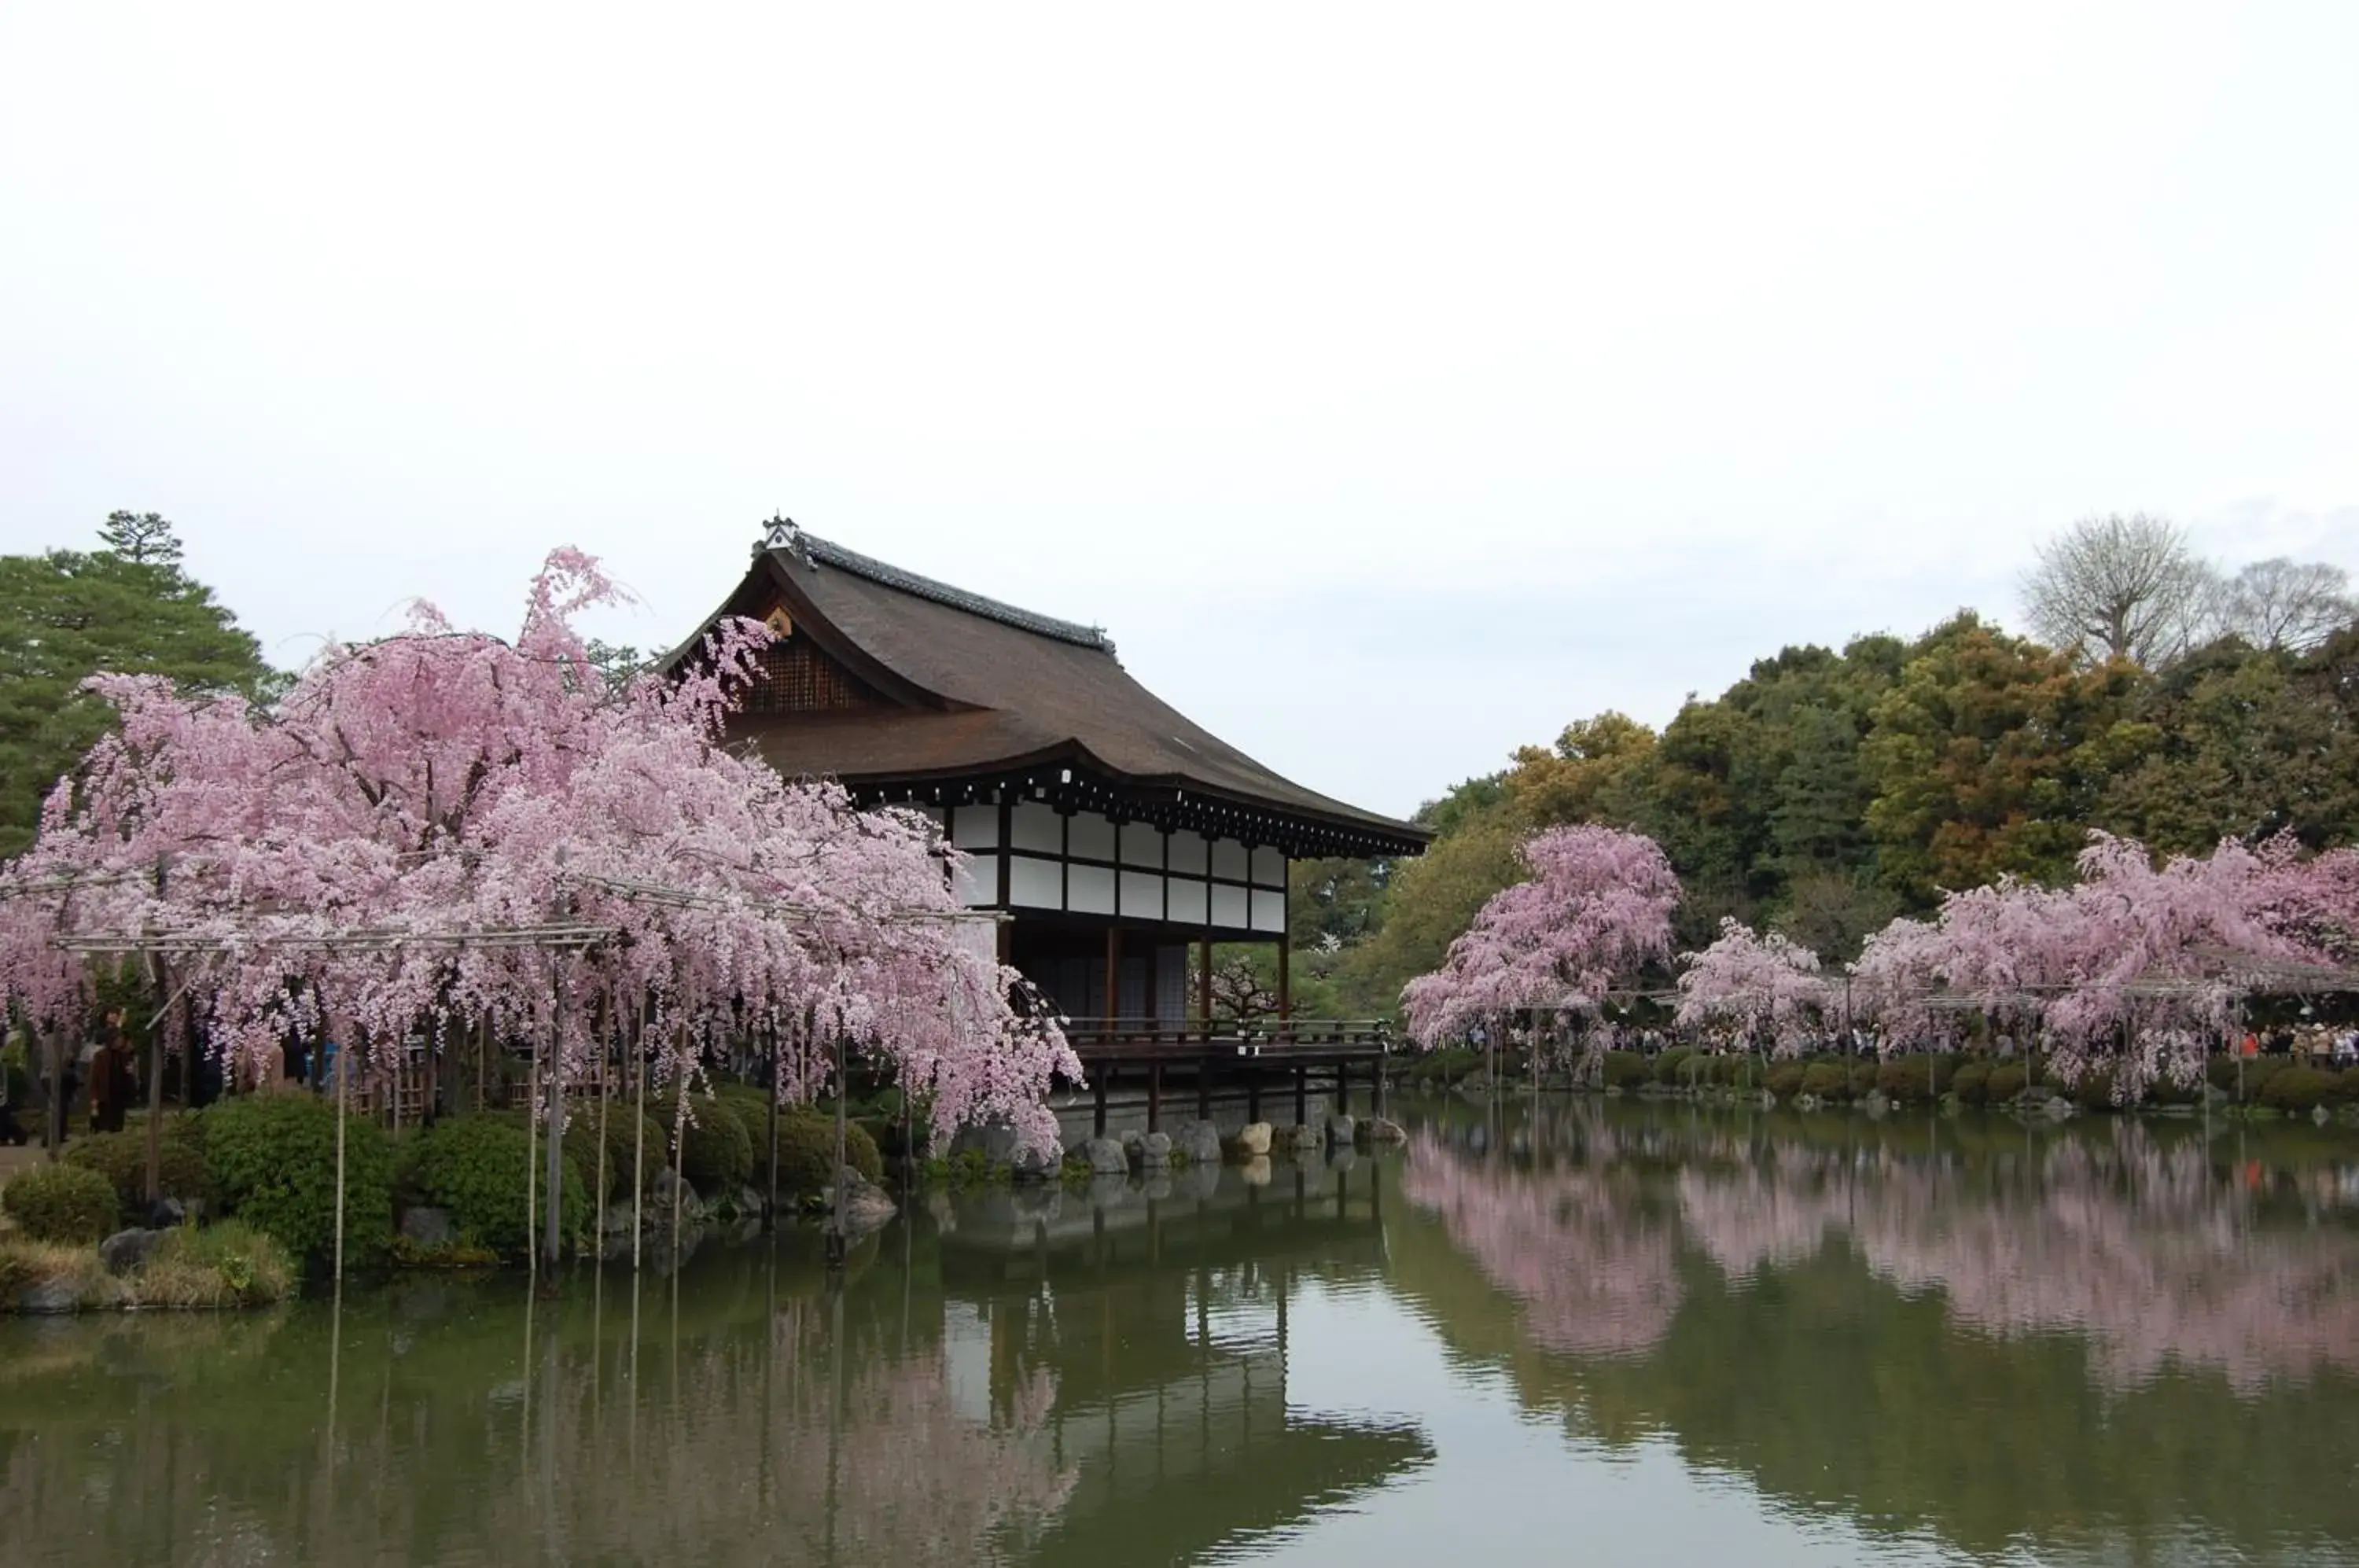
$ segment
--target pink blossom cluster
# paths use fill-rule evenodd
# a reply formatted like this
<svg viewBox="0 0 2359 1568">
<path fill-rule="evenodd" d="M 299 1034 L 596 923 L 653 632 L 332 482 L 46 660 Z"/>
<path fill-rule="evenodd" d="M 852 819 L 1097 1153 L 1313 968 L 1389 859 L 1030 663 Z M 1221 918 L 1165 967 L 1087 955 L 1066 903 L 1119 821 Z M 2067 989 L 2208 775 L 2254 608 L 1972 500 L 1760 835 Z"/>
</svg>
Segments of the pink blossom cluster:
<svg viewBox="0 0 2359 1568">
<path fill-rule="evenodd" d="M 2309 858 L 2285 839 L 2253 849 L 2230 840 L 2205 857 L 2176 856 L 2158 866 L 2137 843 L 2098 833 L 2079 858 L 2079 881 L 2053 889 L 2014 880 L 1949 895 L 1930 921 L 1900 920 L 1869 940 L 1855 970 L 1854 1004 L 1882 1023 L 1887 1040 L 1918 1033 L 1930 1022 L 1928 1002 L 1937 995 L 1981 1011 L 2003 1026 L 2036 1030 L 2060 1073 L 2072 1079 L 2099 1065 L 2114 1068 L 2118 1092 L 2134 1098 L 2165 1073 L 2184 1081 L 2226 1027 L 2256 971 L 2276 964 L 2332 963 L 2343 934 L 2359 928 L 2359 871 L 2349 850 Z"/>
<path fill-rule="evenodd" d="M 422 604 L 406 632 L 376 643 L 330 647 L 267 712 L 234 698 L 186 699 L 157 679 L 101 678 L 122 723 L 49 799 L 36 845 L 0 871 L 0 996 L 42 1029 L 69 1027 L 85 1003 L 89 967 L 74 943 L 131 937 L 156 948 L 227 1064 L 246 1077 L 275 1071 L 286 1039 L 332 1037 L 366 1068 L 404 1041 L 483 1024 L 508 1039 L 548 1042 L 562 1082 L 579 1082 L 617 1039 L 652 1051 L 658 1079 L 695 1073 L 708 1051 L 776 1042 L 777 1094 L 808 1100 L 831 1081 L 837 1043 L 888 1070 L 929 1113 L 938 1138 L 966 1122 L 1002 1118 L 1043 1148 L 1057 1135 L 1046 1092 L 1081 1068 L 1054 1026 L 1020 1007 L 1016 979 L 966 927 L 950 884 L 954 851 L 917 814 L 860 811 L 834 784 L 785 781 L 758 759 L 724 750 L 720 729 L 770 634 L 756 622 L 723 621 L 676 680 L 644 676 L 613 691 L 571 624 L 580 611 L 620 597 L 593 559 L 560 550 L 535 580 L 516 641 L 456 629 Z"/>
<path fill-rule="evenodd" d="M 1527 1009 L 1593 1014 L 1614 982 L 1633 975 L 1646 962 L 1669 956 L 1671 945 L 1670 915 L 1680 898 L 1680 884 L 1659 845 L 1641 834 L 1588 824 L 1547 829 L 1527 840 L 1518 852 L 1530 876 L 1493 896 L 1450 948 L 1441 969 L 1410 981 L 1401 996 L 1412 1038 L 1428 1049 L 1485 1020 L 1499 1020 Z"/>
<path fill-rule="evenodd" d="M 1832 993 L 1816 954 L 1777 932 L 1758 933 L 1733 918 L 1723 918 L 1717 940 L 1701 952 L 1683 954 L 1676 1020 L 1683 1028 L 1702 1031 L 1717 1030 L 1740 1047 L 1757 1045 L 1778 1055 L 1799 1055 L 1829 1030 Z"/>
</svg>

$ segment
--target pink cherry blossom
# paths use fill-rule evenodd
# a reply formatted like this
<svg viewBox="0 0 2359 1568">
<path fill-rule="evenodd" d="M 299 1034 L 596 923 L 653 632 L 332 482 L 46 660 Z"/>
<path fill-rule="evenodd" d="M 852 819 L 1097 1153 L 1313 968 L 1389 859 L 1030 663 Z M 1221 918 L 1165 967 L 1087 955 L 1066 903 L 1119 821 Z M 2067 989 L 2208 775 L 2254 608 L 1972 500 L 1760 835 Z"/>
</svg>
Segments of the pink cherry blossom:
<svg viewBox="0 0 2359 1568">
<path fill-rule="evenodd" d="M 408 630 L 380 643 L 329 648 L 267 713 L 234 699 L 185 700 L 154 679 L 101 678 L 122 724 L 49 799 L 35 846 L 0 872 L 0 992 L 45 1028 L 67 1024 L 83 1002 L 84 966 L 58 944 L 125 934 L 162 942 L 215 1048 L 243 1074 L 273 1071 L 288 1031 L 329 1032 L 367 1066 L 404 1041 L 484 1020 L 506 1038 L 549 1041 L 561 1083 L 583 1083 L 608 1040 L 626 1027 L 649 1046 L 658 1081 L 687 1075 L 733 1042 L 777 1043 L 777 1093 L 808 1100 L 832 1082 L 836 1042 L 888 1071 L 929 1109 L 937 1139 L 972 1120 L 1005 1119 L 1039 1148 L 1057 1138 L 1044 1098 L 1054 1077 L 1080 1078 L 1079 1063 L 1042 1009 L 1025 1008 L 1018 977 L 967 932 L 949 879 L 956 854 L 919 815 L 859 811 L 834 784 L 788 783 L 758 760 L 723 749 L 720 727 L 769 633 L 751 621 L 723 622 L 683 677 L 608 691 L 571 617 L 619 594 L 591 558 L 560 550 L 534 582 L 516 642 L 453 629 L 429 605 L 415 608 Z"/>
<path fill-rule="evenodd" d="M 1680 898 L 1679 882 L 1659 845 L 1641 834 L 1582 823 L 1534 834 L 1518 852 L 1531 877 L 1494 895 L 1477 913 L 1469 930 L 1451 944 L 1441 969 L 1410 981 L 1401 994 L 1412 1038 L 1427 1049 L 1481 1022 L 1532 1009 L 1593 1014 L 1616 982 L 1630 979 L 1646 962 L 1668 957 L 1671 947 L 1670 915 Z"/>
<path fill-rule="evenodd" d="M 1724 1030 L 1740 1047 L 1757 1043 L 1776 1055 L 1797 1056 L 1827 1033 L 1832 996 L 1816 954 L 1776 932 L 1760 934 L 1733 919 L 1723 919 L 1718 939 L 1701 953 L 1683 954 L 1677 1021 L 1684 1029 Z"/>
</svg>

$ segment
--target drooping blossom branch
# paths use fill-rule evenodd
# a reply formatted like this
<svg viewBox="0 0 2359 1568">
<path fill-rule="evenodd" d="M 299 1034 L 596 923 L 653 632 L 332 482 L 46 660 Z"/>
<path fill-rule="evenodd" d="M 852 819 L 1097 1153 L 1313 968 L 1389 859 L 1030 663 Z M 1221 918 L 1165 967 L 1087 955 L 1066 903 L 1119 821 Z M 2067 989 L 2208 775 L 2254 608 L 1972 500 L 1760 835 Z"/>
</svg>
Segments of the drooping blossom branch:
<svg viewBox="0 0 2359 1568">
<path fill-rule="evenodd" d="M 416 607 L 408 632 L 375 644 L 329 648 L 272 711 L 231 699 L 190 702 L 157 680 L 107 677 L 92 684 L 115 705 L 122 724 L 49 798 L 35 846 L 0 872 L 0 991 L 43 1026 L 61 1026 L 83 1002 L 84 970 L 60 945 L 97 931 L 168 943 L 232 1070 L 273 1072 L 289 1032 L 316 1039 L 334 1019 L 364 1065 L 412 1036 L 484 1023 L 506 1037 L 547 1040 L 560 1083 L 580 1081 L 600 1052 L 599 1016 L 639 1018 L 658 1081 L 693 1073 L 707 1053 L 747 1039 L 794 1042 L 777 1053 L 778 1094 L 808 1100 L 833 1081 L 836 1040 L 929 1105 L 937 1138 L 969 1120 L 1005 1119 L 1043 1148 L 1057 1136 L 1044 1096 L 1054 1078 L 1081 1069 L 1045 1012 L 1019 1009 L 1016 976 L 964 927 L 950 877 L 957 854 L 920 815 L 860 811 L 834 784 L 788 783 L 760 761 L 723 749 L 720 730 L 770 633 L 752 621 L 721 622 L 680 676 L 608 689 L 571 617 L 619 594 L 590 557 L 560 550 L 534 583 L 516 642 L 454 630 L 429 606 Z M 595 945 L 532 937 L 557 928 L 603 933 Z"/>
<path fill-rule="evenodd" d="M 1759 933 L 1732 918 L 1723 918 L 1718 939 L 1702 952 L 1683 955 L 1676 1020 L 1680 1027 L 1702 1032 L 1716 1030 L 1742 1047 L 1756 1044 L 1778 1056 L 1799 1055 L 1826 1032 L 1831 994 L 1817 955 L 1777 932 Z"/>
<path fill-rule="evenodd" d="M 1549 829 L 1533 836 L 1518 851 L 1530 877 L 1495 894 L 1481 908 L 1468 931 L 1452 942 L 1440 969 L 1411 980 L 1401 994 L 1411 1036 L 1428 1049 L 1482 1022 L 1532 1010 L 1593 1015 L 1615 983 L 1632 978 L 1646 963 L 1668 957 L 1671 945 L 1670 915 L 1680 897 L 1679 882 L 1659 845 L 1639 833 L 1585 824 Z"/>
</svg>

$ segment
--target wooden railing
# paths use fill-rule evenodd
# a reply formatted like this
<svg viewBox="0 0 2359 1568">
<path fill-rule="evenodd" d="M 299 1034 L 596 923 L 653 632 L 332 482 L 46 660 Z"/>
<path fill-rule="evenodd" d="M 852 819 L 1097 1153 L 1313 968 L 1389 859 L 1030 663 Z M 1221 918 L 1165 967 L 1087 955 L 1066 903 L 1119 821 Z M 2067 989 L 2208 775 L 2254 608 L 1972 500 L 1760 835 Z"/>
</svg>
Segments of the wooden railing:
<svg viewBox="0 0 2359 1568">
<path fill-rule="evenodd" d="M 1390 1049 L 1390 1027 L 1381 1020 L 1263 1018 L 1241 1022 L 1235 1019 L 1072 1018 L 1062 1026 L 1068 1041 L 1078 1051 L 1093 1055 L 1275 1055 L 1307 1051 L 1376 1055 Z"/>
</svg>

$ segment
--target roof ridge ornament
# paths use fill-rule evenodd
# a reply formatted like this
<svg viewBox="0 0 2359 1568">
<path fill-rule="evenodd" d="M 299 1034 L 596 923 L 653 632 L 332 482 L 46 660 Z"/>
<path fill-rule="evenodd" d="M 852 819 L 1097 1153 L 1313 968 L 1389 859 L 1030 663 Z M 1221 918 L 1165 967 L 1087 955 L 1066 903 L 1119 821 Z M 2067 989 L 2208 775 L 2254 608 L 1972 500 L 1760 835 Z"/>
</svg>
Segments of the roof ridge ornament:
<svg viewBox="0 0 2359 1568">
<path fill-rule="evenodd" d="M 753 550 L 757 557 L 766 552 L 781 550 L 787 551 L 806 565 L 811 564 L 810 554 L 802 531 L 795 522 L 775 511 L 773 517 L 763 525 L 763 534 Z"/>
</svg>

